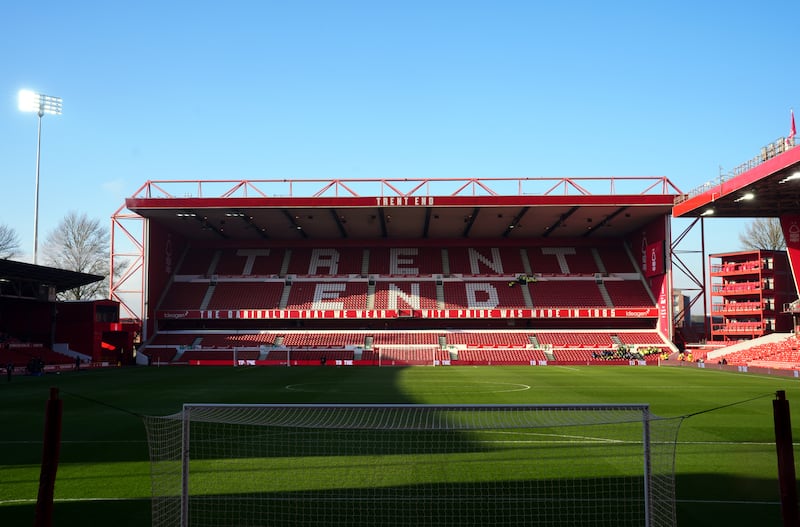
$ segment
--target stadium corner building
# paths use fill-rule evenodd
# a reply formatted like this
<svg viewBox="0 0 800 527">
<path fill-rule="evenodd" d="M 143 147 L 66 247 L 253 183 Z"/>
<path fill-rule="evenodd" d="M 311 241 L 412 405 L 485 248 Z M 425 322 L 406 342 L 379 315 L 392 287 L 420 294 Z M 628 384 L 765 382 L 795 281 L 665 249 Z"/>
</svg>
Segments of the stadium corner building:
<svg viewBox="0 0 800 527">
<path fill-rule="evenodd" d="M 679 190 L 664 177 L 623 177 L 615 178 L 574 178 L 147 181 L 112 217 L 112 295 L 129 317 L 142 320 L 142 344 L 138 360 L 198 364 L 319 364 L 321 360 L 334 364 L 527 364 L 633 360 L 643 363 L 672 348 L 670 219 Z"/>
</svg>

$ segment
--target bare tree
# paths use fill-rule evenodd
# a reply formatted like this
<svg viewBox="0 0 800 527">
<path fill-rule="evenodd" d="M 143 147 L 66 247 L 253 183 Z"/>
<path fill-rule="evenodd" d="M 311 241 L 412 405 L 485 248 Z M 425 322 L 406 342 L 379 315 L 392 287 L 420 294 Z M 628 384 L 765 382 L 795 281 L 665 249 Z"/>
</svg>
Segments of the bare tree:
<svg viewBox="0 0 800 527">
<path fill-rule="evenodd" d="M 751 222 L 744 232 L 739 235 L 739 239 L 744 249 L 751 250 L 786 250 L 786 245 L 783 233 L 779 219 L 775 218 L 757 218 Z"/>
<path fill-rule="evenodd" d="M 80 214 L 71 210 L 64 218 L 55 230 L 48 234 L 43 250 L 44 261 L 53 267 L 102 276 L 106 279 L 66 291 L 59 296 L 64 300 L 86 300 L 108 297 L 109 253 L 109 231 L 96 219 L 91 219 L 84 213 Z"/>
<path fill-rule="evenodd" d="M 0 259 L 5 259 L 12 258 L 19 255 L 20 243 L 19 239 L 15 230 L 5 225 L 0 225 Z"/>
</svg>

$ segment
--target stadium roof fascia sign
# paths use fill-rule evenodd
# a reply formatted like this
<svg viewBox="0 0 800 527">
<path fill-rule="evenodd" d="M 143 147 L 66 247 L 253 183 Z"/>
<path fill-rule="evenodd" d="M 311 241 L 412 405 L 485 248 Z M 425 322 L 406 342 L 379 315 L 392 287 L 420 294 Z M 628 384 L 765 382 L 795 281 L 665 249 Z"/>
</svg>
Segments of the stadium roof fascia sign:
<svg viewBox="0 0 800 527">
<path fill-rule="evenodd" d="M 604 206 L 673 205 L 674 195 L 629 195 L 557 195 L 533 196 L 396 196 L 358 197 L 255 197 L 177 198 L 130 198 L 125 202 L 128 208 L 135 211 L 145 209 L 254 208 L 272 208 L 297 207 L 310 209 L 317 208 L 344 207 L 350 208 L 369 207 L 442 207 L 491 206 L 495 207 L 538 206 L 562 206 L 569 205 L 588 206 L 595 205 Z"/>
</svg>

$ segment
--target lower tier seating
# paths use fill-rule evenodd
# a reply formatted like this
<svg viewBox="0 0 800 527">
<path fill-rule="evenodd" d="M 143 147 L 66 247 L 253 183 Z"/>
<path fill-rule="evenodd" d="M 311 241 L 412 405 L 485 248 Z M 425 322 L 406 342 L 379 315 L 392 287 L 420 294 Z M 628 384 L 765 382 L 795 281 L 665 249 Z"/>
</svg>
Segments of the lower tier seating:
<svg viewBox="0 0 800 527">
<path fill-rule="evenodd" d="M 742 366 L 751 365 L 760 362 L 769 362 L 800 365 L 800 338 L 793 336 L 784 340 L 776 342 L 771 342 L 755 345 L 749 348 L 724 355 L 725 360 L 728 365 Z"/>
<path fill-rule="evenodd" d="M 277 330 L 252 332 L 240 331 L 230 334 L 217 330 L 210 332 L 162 332 L 143 350 L 152 360 L 184 362 L 195 360 L 233 360 L 234 352 L 240 360 L 286 360 L 287 355 L 297 361 L 341 360 L 406 361 L 413 363 L 429 363 L 434 360 L 443 361 L 497 362 L 522 363 L 549 361 L 579 362 L 630 359 L 657 352 L 670 351 L 669 347 L 656 331 L 604 331 L 520 330 L 508 331 L 486 330 L 409 330 L 351 331 Z"/>
</svg>

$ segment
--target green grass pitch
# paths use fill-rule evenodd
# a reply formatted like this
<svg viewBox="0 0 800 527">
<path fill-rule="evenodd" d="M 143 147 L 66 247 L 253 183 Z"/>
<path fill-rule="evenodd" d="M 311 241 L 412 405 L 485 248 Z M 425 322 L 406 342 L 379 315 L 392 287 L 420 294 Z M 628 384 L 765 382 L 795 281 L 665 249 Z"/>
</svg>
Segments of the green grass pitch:
<svg viewBox="0 0 800 527">
<path fill-rule="evenodd" d="M 0 516 L 2 525 L 32 525 L 41 457 L 44 410 L 50 387 L 59 387 L 64 406 L 61 454 L 55 492 L 54 526 L 100 525 L 145 526 L 150 524 L 150 473 L 144 427 L 138 415 L 164 415 L 178 412 L 184 402 L 211 403 L 398 403 L 421 404 L 525 404 L 648 403 L 655 414 L 666 417 L 686 415 L 750 399 L 754 400 L 689 417 L 680 428 L 676 457 L 678 525 L 724 525 L 728 526 L 781 525 L 771 400 L 776 390 L 785 390 L 791 406 L 795 441 L 800 435 L 800 386 L 798 379 L 685 368 L 657 367 L 547 367 L 426 367 L 402 368 L 311 367 L 283 368 L 140 368 L 86 371 L 41 377 L 16 377 L 10 382 L 0 381 Z"/>
</svg>

